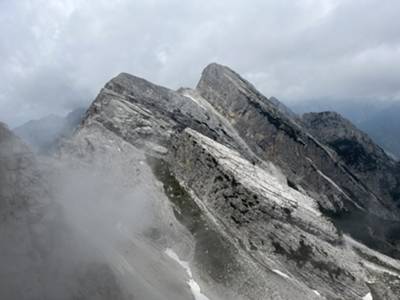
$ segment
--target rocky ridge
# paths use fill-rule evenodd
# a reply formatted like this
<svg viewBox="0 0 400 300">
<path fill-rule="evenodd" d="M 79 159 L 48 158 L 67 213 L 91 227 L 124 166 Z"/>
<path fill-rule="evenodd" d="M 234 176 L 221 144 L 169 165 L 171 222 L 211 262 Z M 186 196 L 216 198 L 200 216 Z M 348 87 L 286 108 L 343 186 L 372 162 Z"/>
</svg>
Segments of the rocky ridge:
<svg viewBox="0 0 400 300">
<path fill-rule="evenodd" d="M 263 96 L 249 83 L 227 67 L 211 63 L 204 71 L 196 89 L 182 89 L 175 91 L 155 85 L 143 79 L 123 73 L 107 83 L 87 112 L 81 126 L 61 152 L 71 153 L 71 149 L 94 150 L 104 143 L 104 135 L 116 135 L 135 148 L 144 151 L 155 176 L 163 183 L 164 190 L 173 205 L 175 216 L 189 231 L 195 243 L 191 263 L 195 267 L 197 278 L 206 286 L 209 293 L 224 298 L 227 290 L 232 290 L 237 298 L 254 299 L 292 299 L 298 298 L 357 299 L 372 295 L 377 299 L 384 296 L 396 300 L 396 290 L 389 285 L 399 274 L 397 262 L 355 242 L 342 232 L 347 232 L 357 239 L 378 250 L 397 256 L 396 245 L 387 240 L 387 232 L 375 222 L 384 222 L 397 226 L 399 212 L 384 192 L 371 186 L 351 168 L 338 150 L 312 131 L 302 120 L 287 113 L 273 101 Z"/>
<path fill-rule="evenodd" d="M 0 257 L 6 267 L 1 271 L 18 270 L 19 274 L 1 283 L 4 298 L 28 299 L 33 290 L 38 299 L 61 294 L 66 299 L 244 299 L 399 299 L 400 292 L 399 238 L 396 234 L 399 222 L 398 193 L 398 165 L 356 127 L 335 113 L 309 114 L 300 118 L 273 98 L 266 98 L 251 84 L 227 67 L 212 63 L 206 67 L 196 88 L 173 91 L 124 72 L 107 83 L 87 111 L 81 123 L 72 135 L 63 139 L 53 157 L 38 162 L 28 148 L 4 126 L 0 125 L 0 160 L 2 233 L 0 239 L 7 247 L 2 249 Z M 21 245 L 9 238 L 14 235 L 27 243 Z M 24 282 L 25 290 L 18 288 L 19 282 Z M 26 265 L 34 272 L 26 272 Z M 29 253 L 38 258 L 33 261 Z"/>
</svg>

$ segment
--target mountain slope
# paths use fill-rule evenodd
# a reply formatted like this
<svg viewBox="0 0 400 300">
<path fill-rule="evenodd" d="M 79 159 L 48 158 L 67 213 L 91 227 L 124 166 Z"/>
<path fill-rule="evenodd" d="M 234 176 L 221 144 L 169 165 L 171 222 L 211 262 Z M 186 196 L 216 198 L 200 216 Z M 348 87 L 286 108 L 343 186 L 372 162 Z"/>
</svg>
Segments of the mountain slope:
<svg viewBox="0 0 400 300">
<path fill-rule="evenodd" d="M 136 152 L 143 154 L 154 175 L 162 184 L 165 193 L 172 205 L 176 219 L 185 227 L 194 243 L 189 264 L 206 295 L 224 299 L 317 299 L 322 295 L 328 299 L 360 299 L 369 295 L 396 299 L 396 288 L 392 284 L 399 268 L 398 262 L 363 246 L 341 232 L 347 231 L 360 240 L 375 248 L 397 256 L 396 244 L 390 244 L 381 223 L 398 221 L 398 212 L 380 190 L 374 190 L 358 177 L 333 149 L 312 135 L 300 119 L 285 111 L 275 99 L 271 101 L 259 93 L 253 86 L 227 67 L 211 64 L 204 71 L 196 89 L 170 90 L 124 72 L 107 83 L 89 109 L 80 127 L 60 150 L 61 155 L 73 156 L 91 161 L 91 153 L 102 153 L 104 162 L 119 161 L 118 156 Z M 178 247 L 176 251 L 180 255 L 186 252 Z"/>
<path fill-rule="evenodd" d="M 263 159 L 272 161 L 275 165 L 279 166 L 288 179 L 289 184 L 305 191 L 317 200 L 321 208 L 329 215 L 333 216 L 338 226 L 343 230 L 350 233 L 367 244 L 377 247 L 382 251 L 396 255 L 397 251 L 386 239 L 387 231 L 398 226 L 399 214 L 393 199 L 387 199 L 381 190 L 371 189 L 366 183 L 356 176 L 346 164 L 340 161 L 335 152 L 314 137 L 296 120 L 285 114 L 251 85 L 230 69 L 213 63 L 203 71 L 202 77 L 197 87 L 198 92 L 232 123 L 240 135 L 257 155 Z M 382 221 L 382 226 L 375 230 L 379 223 L 378 219 Z M 362 219 L 364 222 L 352 222 L 356 219 Z M 371 231 L 365 231 L 365 226 L 369 227 Z"/>
<path fill-rule="evenodd" d="M 123 299 L 123 293 L 118 285 L 110 268 L 97 259 L 91 246 L 81 240 L 65 221 L 65 216 L 55 201 L 38 162 L 29 148 L 6 127 L 0 123 L 0 180 L 1 184 L 0 193 L 0 242 L 1 246 L 0 255 L 0 299 Z"/>
<path fill-rule="evenodd" d="M 388 205 L 399 200 L 393 196 L 393 192 L 400 184 L 396 175 L 396 166 L 397 162 L 387 155 L 382 148 L 376 145 L 368 135 L 358 129 L 352 124 L 337 113 L 329 112 L 321 113 L 310 113 L 303 115 L 303 120 L 305 125 L 311 133 L 321 141 L 331 147 L 358 178 L 360 178 L 382 197 Z"/>
<path fill-rule="evenodd" d="M 277 99 L 268 99 L 231 69 L 217 64 L 206 67 L 196 88 L 174 91 L 122 72 L 106 84 L 89 108 L 77 129 L 61 141 L 53 155 L 38 160 L 28 148 L 4 126 L 0 125 L 1 232 L 0 269 L 2 298 L 11 299 L 84 299 L 137 299 L 156 300 L 213 299 L 267 300 L 286 299 L 398 299 L 400 295 L 398 284 L 400 276 L 399 247 L 399 209 L 395 203 L 400 191 L 396 181 L 400 167 L 366 136 L 346 120 L 333 113 L 306 115 L 301 119 L 282 106 Z"/>
</svg>

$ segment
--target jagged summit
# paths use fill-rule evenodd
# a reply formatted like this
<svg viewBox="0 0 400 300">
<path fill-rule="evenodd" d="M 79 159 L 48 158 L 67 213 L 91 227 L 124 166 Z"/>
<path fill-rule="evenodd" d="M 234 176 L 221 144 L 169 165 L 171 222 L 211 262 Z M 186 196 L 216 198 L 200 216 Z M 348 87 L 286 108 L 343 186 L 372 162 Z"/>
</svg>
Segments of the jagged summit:
<svg viewBox="0 0 400 300">
<path fill-rule="evenodd" d="M 228 67 L 212 62 L 203 71 L 199 82 L 195 90 L 182 89 L 177 92 L 150 82 L 146 80 L 126 73 L 122 73 L 107 83 L 90 109 L 89 119 L 96 119 L 108 128 L 125 132 L 130 142 L 148 145 L 168 144 L 170 133 L 176 128 L 190 127 L 215 140 L 228 145 L 252 160 L 269 161 L 278 166 L 291 184 L 297 188 L 301 188 L 311 193 L 319 194 L 318 200 L 321 207 L 336 214 L 351 210 L 355 207 L 377 207 L 379 202 L 385 203 L 386 209 L 372 209 L 371 214 L 378 214 L 386 219 L 395 219 L 396 212 L 392 211 L 390 199 L 380 199 L 383 192 L 376 193 L 364 184 L 331 152 L 329 142 L 308 126 L 305 120 L 303 125 L 296 116 L 287 112 L 275 97 L 271 100 L 261 94 L 254 86 Z M 106 109 L 105 106 L 125 106 L 129 103 L 131 112 L 127 115 L 114 115 L 114 109 Z M 113 95 L 120 95 L 122 101 L 114 102 Z M 136 126 L 135 130 L 126 129 L 127 124 Z M 144 120 L 142 114 L 152 112 Z M 337 115 L 332 115 L 328 120 L 337 119 Z M 351 124 L 341 121 L 349 129 Z M 350 191 L 353 196 L 349 196 L 344 190 Z M 126 113 L 127 109 L 119 108 Z"/>
<path fill-rule="evenodd" d="M 336 113 L 307 114 L 300 119 L 275 98 L 266 98 L 250 83 L 228 67 L 213 63 L 205 68 L 195 89 L 183 88 L 175 91 L 126 73 L 121 73 L 106 84 L 90 107 L 79 127 L 59 149 L 58 157 L 72 159 L 75 167 L 85 169 L 92 165 L 99 167 L 111 179 L 98 197 L 110 202 L 111 212 L 118 208 L 120 197 L 130 202 L 145 200 L 142 205 L 125 207 L 122 215 L 131 221 L 131 215 L 144 208 L 152 210 L 152 223 L 142 232 L 132 230 L 119 217 L 110 223 L 114 234 L 129 237 L 124 248 L 115 248 L 106 261 L 116 273 L 116 277 L 125 288 L 141 299 L 190 299 L 190 293 L 206 299 L 270 300 L 275 299 L 340 299 L 360 300 L 372 297 L 394 300 L 399 298 L 397 281 L 400 274 L 400 262 L 392 258 L 400 258 L 400 239 L 398 235 L 400 210 L 396 205 L 400 189 L 396 177 L 399 171 L 391 167 L 392 161 L 356 127 Z M 126 192 L 103 199 L 116 186 Z M 375 168 L 365 168 L 372 158 L 378 162 Z M 183 266 L 186 276 L 182 276 L 178 265 Z"/>
<path fill-rule="evenodd" d="M 291 111 L 281 103 L 278 99 L 274 97 L 268 98 L 263 95 L 259 92 L 255 86 L 229 67 L 216 63 L 210 63 L 203 71 L 201 77 L 197 85 L 196 90 L 204 93 L 208 90 L 213 89 L 217 91 L 220 89 L 228 93 L 230 86 L 235 87 L 241 90 L 241 92 L 249 94 L 253 94 L 262 102 L 267 105 L 272 109 L 280 111 L 285 114 Z M 290 113 L 287 115 L 293 116 L 296 114 Z"/>
<path fill-rule="evenodd" d="M 160 89 L 166 89 L 149 81 L 145 79 L 128 73 L 122 72 L 107 83 L 105 87 L 115 86 L 119 85 L 129 89 L 138 89 L 138 90 L 147 88 Z"/>
<path fill-rule="evenodd" d="M 197 85 L 196 90 L 200 91 L 204 93 L 209 89 L 220 90 L 225 90 L 226 93 L 229 93 L 229 87 L 234 86 L 244 92 L 246 91 L 252 93 L 256 95 L 266 102 L 273 104 L 255 88 L 253 84 L 249 82 L 233 70 L 226 66 L 221 65 L 216 63 L 211 63 L 202 71 L 201 77 Z"/>
<path fill-rule="evenodd" d="M 236 72 L 229 67 L 221 64 L 215 63 L 211 63 L 205 67 L 202 72 L 201 77 L 199 81 L 198 86 L 202 84 L 203 81 L 208 82 L 212 82 L 216 83 L 221 80 L 223 81 L 225 76 L 226 77 L 227 77 L 237 82 L 242 82 L 247 88 L 251 87 L 252 89 L 256 90 L 252 83 L 249 82 L 243 78 Z"/>
<path fill-rule="evenodd" d="M 358 255 L 336 246 L 346 242 L 340 232 L 345 232 L 374 248 L 397 257 L 400 253 L 389 238 L 398 226 L 399 213 L 390 197 L 349 164 L 344 158 L 338 148 L 333 147 L 325 137 L 318 134 L 320 123 L 312 124 L 312 115 L 302 120 L 274 98 L 269 99 L 263 95 L 250 83 L 228 67 L 213 62 L 205 68 L 195 89 L 186 88 L 173 91 L 124 72 L 107 83 L 92 105 L 82 127 L 80 141 L 92 131 L 91 126 L 102 127 L 145 152 L 152 160 L 155 173 L 163 182 L 167 192 L 176 190 L 171 197 L 186 191 L 185 203 L 198 203 L 199 210 L 216 222 L 207 224 L 217 235 L 232 236 L 233 239 L 218 238 L 212 242 L 197 237 L 205 235 L 203 231 L 192 223 L 194 217 L 181 202 L 175 202 L 188 229 L 193 234 L 198 248 L 217 255 L 216 259 L 195 255 L 193 263 L 199 266 L 199 272 L 213 281 L 221 282 L 221 275 L 216 269 L 209 273 L 201 265 L 215 266 L 217 261 L 225 261 L 233 270 L 237 270 L 255 284 L 256 289 L 245 289 L 240 292 L 244 298 L 259 299 L 274 290 L 284 298 L 292 299 L 297 292 L 307 299 L 317 295 L 303 287 L 282 283 L 263 273 L 258 279 L 250 275 L 257 271 L 248 265 L 247 260 L 267 266 L 271 270 L 278 269 L 269 259 L 278 262 L 289 273 L 307 286 L 311 286 L 329 298 L 338 294 L 347 299 L 359 299 L 369 293 L 364 280 L 364 269 L 359 269 Z M 332 137 L 358 135 L 352 125 L 337 115 L 329 114 L 317 117 L 327 122 L 326 128 L 332 128 Z M 245 252 L 241 255 L 226 250 L 227 255 L 223 258 L 213 251 L 213 247 L 227 249 L 241 249 Z M 241 278 L 235 275 L 226 277 L 227 285 L 236 291 Z M 334 127 L 343 128 L 344 133 L 334 133 Z M 172 177 L 179 186 L 171 185 Z M 346 290 L 345 286 L 352 286 L 352 290 Z"/>
<path fill-rule="evenodd" d="M 234 73 L 234 71 L 230 68 L 227 66 L 214 62 L 213 62 L 209 64 L 203 69 L 201 76 L 202 79 L 206 79 L 208 77 L 214 77 L 218 75 L 220 76 L 225 73 Z"/>
</svg>

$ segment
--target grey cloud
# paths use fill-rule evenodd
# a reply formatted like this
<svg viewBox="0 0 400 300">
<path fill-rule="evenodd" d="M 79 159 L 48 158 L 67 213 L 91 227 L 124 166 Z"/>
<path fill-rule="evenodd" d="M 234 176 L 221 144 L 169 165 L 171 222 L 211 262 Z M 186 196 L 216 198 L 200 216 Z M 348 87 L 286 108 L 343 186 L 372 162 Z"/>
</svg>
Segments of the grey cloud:
<svg viewBox="0 0 400 300">
<path fill-rule="evenodd" d="M 195 85 L 204 66 L 210 62 L 215 61 L 231 66 L 250 80 L 268 96 L 274 95 L 290 104 L 320 99 L 340 102 L 346 99 L 365 102 L 377 100 L 388 102 L 400 100 L 400 20 L 396 14 L 400 8 L 398 1 L 359 0 L 351 1 L 342 0 L 254 1 L 225 0 L 219 1 L 180 1 L 176 0 L 108 1 L 59 0 L 55 1 L 33 0 L 0 0 L 0 30 L 2 38 L 0 53 L 3 62 L 0 67 L 0 119 L 14 125 L 50 113 L 64 113 L 76 106 L 89 103 L 106 81 L 120 72 L 125 71 L 174 88 Z"/>
</svg>

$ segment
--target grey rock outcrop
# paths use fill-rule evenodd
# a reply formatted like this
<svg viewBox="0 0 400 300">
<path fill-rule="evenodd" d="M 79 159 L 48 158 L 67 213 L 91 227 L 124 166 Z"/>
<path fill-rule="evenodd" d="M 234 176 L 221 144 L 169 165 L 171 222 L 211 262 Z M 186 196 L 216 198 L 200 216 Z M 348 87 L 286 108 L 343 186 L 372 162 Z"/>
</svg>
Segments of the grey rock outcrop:
<svg viewBox="0 0 400 300">
<path fill-rule="evenodd" d="M 243 159 L 240 154 L 213 141 L 188 128 L 182 134 L 175 137 L 171 156 L 177 159 L 172 168 L 182 182 L 188 187 L 231 238 L 232 247 L 236 247 L 246 253 L 251 261 L 264 267 L 267 289 L 278 294 L 284 299 L 298 297 L 306 299 L 317 298 L 313 290 L 317 291 L 332 300 L 338 294 L 347 299 L 356 299 L 367 294 L 366 275 L 359 265 L 357 256 L 352 252 L 337 246 L 343 242 L 336 229 L 319 211 L 316 201 L 287 186 L 285 182 L 281 182 L 265 170 Z M 287 282 L 285 288 L 277 282 L 272 273 L 280 274 Z M 297 291 L 294 289 L 298 284 L 303 288 Z M 261 289 L 264 284 L 258 284 L 256 289 Z"/>
<path fill-rule="evenodd" d="M 400 167 L 364 134 L 338 115 L 331 113 L 298 117 L 274 98 L 267 99 L 252 85 L 227 67 L 212 63 L 204 71 L 196 88 L 174 91 L 123 72 L 107 83 L 88 110 L 79 126 L 69 137 L 62 140 L 54 156 L 38 162 L 28 148 L 4 126 L 0 124 L 0 200 L 0 243 L 7 245 L 0 250 L 1 269 L 0 296 L 13 299 L 52 298 L 57 292 L 66 299 L 144 299 L 148 300 L 221 299 L 259 300 L 294 299 L 398 299 L 400 271 L 398 236 L 399 209 L 396 205 L 396 195 L 400 194 L 396 180 Z M 19 276 L 6 278 L 10 271 Z M 17 289 L 21 283 L 26 289 Z"/>
<path fill-rule="evenodd" d="M 89 109 L 84 121 L 84 125 L 95 121 L 100 123 L 108 129 L 119 134 L 127 141 L 139 147 L 161 154 L 166 151 L 165 147 L 169 142 L 170 136 L 176 129 L 190 127 L 202 133 L 207 136 L 237 149 L 245 155 L 251 156 L 246 144 L 237 138 L 236 132 L 231 128 L 226 126 L 226 121 L 212 112 L 212 107 L 205 101 L 201 104 L 192 96 L 188 90 L 182 90 L 178 92 L 153 84 L 143 79 L 124 73 L 122 73 L 115 78 L 108 82 Z"/>
<path fill-rule="evenodd" d="M 393 211 L 399 211 L 400 196 L 398 192 L 400 188 L 400 179 L 398 171 L 398 163 L 394 159 L 387 155 L 385 151 L 373 142 L 369 136 L 354 126 L 351 122 L 334 112 L 324 112 L 320 113 L 310 113 L 303 115 L 302 119 L 306 127 L 312 135 L 318 138 L 319 140 L 333 149 L 349 170 L 368 187 L 379 199 L 383 207 Z M 400 226 L 397 222 L 384 222 L 380 224 L 386 240 L 393 244 L 396 244 L 395 232 L 399 232 Z M 379 221 L 377 220 L 375 226 L 376 231 L 379 226 Z"/>
<path fill-rule="evenodd" d="M 283 113 L 276 105 L 261 94 L 250 84 L 229 68 L 215 64 L 210 64 L 203 72 L 202 77 L 197 87 L 199 94 L 206 99 L 224 116 L 228 119 L 255 154 L 264 160 L 272 161 L 287 177 L 290 184 L 305 191 L 317 200 L 322 210 L 334 217 L 341 229 L 348 232 L 372 246 L 379 247 L 381 251 L 394 255 L 398 255 L 396 248 L 389 244 L 386 237 L 387 233 L 385 227 L 396 228 L 399 218 L 399 209 L 393 209 L 393 200 L 387 202 L 381 194 L 355 175 L 347 165 L 340 160 L 334 151 L 315 137 L 297 120 Z M 350 220 L 363 219 L 358 225 Z M 373 230 L 378 224 L 379 230 Z M 380 227 L 379 222 L 386 225 Z"/>
<path fill-rule="evenodd" d="M 177 248 L 178 252 L 189 258 L 196 278 L 209 297 L 232 299 L 319 299 L 360 299 L 369 295 L 389 295 L 386 299 L 397 299 L 396 288 L 390 284 L 398 275 L 400 267 L 397 261 L 372 250 L 343 234 L 343 230 L 372 247 L 396 256 L 396 246 L 388 243 L 387 232 L 378 224 L 396 224 L 399 213 L 357 174 L 326 141 L 309 129 L 301 119 L 283 109 L 277 100 L 264 97 L 253 86 L 227 67 L 212 64 L 206 68 L 196 89 L 183 89 L 173 91 L 128 74 L 122 73 L 107 83 L 89 109 L 79 129 L 61 148 L 61 153 L 91 160 L 89 153 L 101 152 L 106 166 L 134 153 L 141 153 L 138 157 L 123 161 L 145 161 L 151 168 L 154 176 L 160 181 L 174 211 L 157 229 L 167 228 L 163 224 L 182 224 L 189 235 L 188 244 Z M 171 243 L 176 244 L 177 231 L 163 233 Z M 136 176 L 127 169 L 127 183 Z M 129 262 L 135 266 L 135 261 L 128 257 Z M 148 182 L 155 180 L 146 176 Z"/>
</svg>

